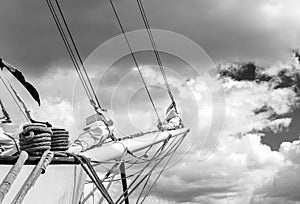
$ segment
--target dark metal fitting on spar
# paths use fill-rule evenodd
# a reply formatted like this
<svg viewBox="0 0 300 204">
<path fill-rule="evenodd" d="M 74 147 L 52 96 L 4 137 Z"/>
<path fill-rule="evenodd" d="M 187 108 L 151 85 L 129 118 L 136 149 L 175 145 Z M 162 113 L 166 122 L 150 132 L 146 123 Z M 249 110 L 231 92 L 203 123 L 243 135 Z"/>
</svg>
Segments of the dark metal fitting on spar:
<svg viewBox="0 0 300 204">
<path fill-rule="evenodd" d="M 0 67 L 2 70 L 5 66 L 6 68 L 6 66 L 3 62 L 2 58 L 0 58 Z"/>
</svg>

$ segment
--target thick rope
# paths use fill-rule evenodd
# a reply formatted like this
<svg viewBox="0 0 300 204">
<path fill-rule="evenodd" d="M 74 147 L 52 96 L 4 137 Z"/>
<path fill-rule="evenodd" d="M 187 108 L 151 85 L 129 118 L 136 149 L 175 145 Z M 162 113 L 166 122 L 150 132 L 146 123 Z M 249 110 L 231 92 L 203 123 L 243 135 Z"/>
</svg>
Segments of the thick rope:
<svg viewBox="0 0 300 204">
<path fill-rule="evenodd" d="M 172 102 L 174 106 L 175 111 L 178 113 L 174 97 L 171 91 L 171 89 L 168 82 L 163 66 L 159 53 L 157 49 L 153 35 L 151 29 L 148 19 L 146 14 L 141 0 L 137 0 L 137 3 L 145 26 L 151 43 L 156 59 L 163 77 L 168 93 Z"/>
<path fill-rule="evenodd" d="M 137 62 L 137 60 L 132 49 L 126 34 L 122 24 L 119 17 L 116 9 L 114 5 L 112 0 L 109 0 L 114 13 L 120 28 L 123 35 L 125 39 L 127 45 L 132 57 L 136 67 L 138 70 L 140 76 L 144 85 L 144 87 L 146 91 L 151 103 L 156 114 L 159 122 L 161 125 L 161 121 L 156 107 L 150 93 L 147 85 L 145 81 L 139 66 Z"/>
<path fill-rule="evenodd" d="M 9 172 L 0 185 L 0 202 L 1 204 L 5 196 L 9 190 L 11 186 L 14 182 L 22 168 L 25 162 L 28 158 L 28 156 L 27 152 L 23 151 L 22 151 L 17 161 L 14 166 L 13 165 Z"/>
<path fill-rule="evenodd" d="M 66 154 L 72 156 L 78 161 L 79 161 L 84 170 L 88 175 L 92 181 L 97 187 L 98 189 L 109 204 L 114 204 L 113 200 L 112 199 L 103 185 L 101 180 L 99 178 L 97 174 L 93 168 L 93 167 L 90 163 L 88 159 L 83 156 L 68 153 Z M 85 166 L 86 165 L 88 166 Z"/>
<path fill-rule="evenodd" d="M 24 199 L 26 195 L 30 189 L 34 184 L 42 173 L 44 173 L 47 166 L 49 165 L 53 158 L 54 154 L 48 150 L 44 152 L 39 162 L 32 171 L 25 182 L 24 183 L 12 202 L 12 204 L 21 204 Z"/>
</svg>

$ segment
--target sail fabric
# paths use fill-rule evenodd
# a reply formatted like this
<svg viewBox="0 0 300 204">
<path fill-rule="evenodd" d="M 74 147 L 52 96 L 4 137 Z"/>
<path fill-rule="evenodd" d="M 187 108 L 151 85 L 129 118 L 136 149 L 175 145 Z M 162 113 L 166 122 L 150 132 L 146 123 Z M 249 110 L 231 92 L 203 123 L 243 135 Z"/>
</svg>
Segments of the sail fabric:
<svg viewBox="0 0 300 204">
<path fill-rule="evenodd" d="M 110 130 L 109 132 L 107 125 L 102 121 L 94 121 L 94 122 L 88 125 L 84 128 L 84 130 L 70 147 L 68 151 L 68 152 L 77 154 L 82 151 L 86 151 L 86 150 L 94 147 L 102 143 L 110 136 L 110 132 L 113 132 L 113 126 L 109 126 Z"/>
<path fill-rule="evenodd" d="M 1 58 L 0 59 L 0 66 L 2 70 L 5 67 L 27 90 L 36 102 L 40 105 L 41 105 L 39 94 L 35 87 L 28 82 L 26 80 L 24 76 L 20 71 L 13 67 L 9 65 L 4 64 Z"/>
<path fill-rule="evenodd" d="M 15 137 L 12 135 L 14 135 L 13 133 L 5 132 L 0 126 L 0 156 L 10 156 L 16 153 L 17 153 L 17 149 L 16 145 L 12 139 L 7 135 L 10 135 L 11 137 Z"/>
</svg>

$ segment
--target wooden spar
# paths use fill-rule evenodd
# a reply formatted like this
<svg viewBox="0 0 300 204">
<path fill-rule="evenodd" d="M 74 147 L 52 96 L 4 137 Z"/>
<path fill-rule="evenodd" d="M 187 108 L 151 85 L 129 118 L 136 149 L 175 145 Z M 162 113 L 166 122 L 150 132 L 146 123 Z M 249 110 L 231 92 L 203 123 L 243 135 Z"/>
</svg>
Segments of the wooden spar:
<svg viewBox="0 0 300 204">
<path fill-rule="evenodd" d="M 155 133 L 149 133 L 137 138 L 127 139 L 119 141 L 117 141 L 113 143 L 108 143 L 101 146 L 100 147 L 88 150 L 82 153 L 81 154 L 91 159 L 91 160 L 100 161 L 105 161 L 117 159 L 121 157 L 126 149 L 133 153 L 141 150 L 158 143 L 162 142 L 168 138 L 169 136 L 174 137 L 178 136 L 183 135 L 189 132 L 189 128 L 183 128 L 181 129 L 173 130 Z"/>
</svg>

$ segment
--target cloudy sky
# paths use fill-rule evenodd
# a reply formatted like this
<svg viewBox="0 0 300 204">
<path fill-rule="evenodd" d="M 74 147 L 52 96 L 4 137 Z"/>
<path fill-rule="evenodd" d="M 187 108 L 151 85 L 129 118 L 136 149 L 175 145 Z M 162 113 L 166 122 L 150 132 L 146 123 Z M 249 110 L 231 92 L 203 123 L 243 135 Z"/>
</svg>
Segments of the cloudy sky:
<svg viewBox="0 0 300 204">
<path fill-rule="evenodd" d="M 170 48 L 182 42 L 195 42 L 189 46 L 177 46 L 177 50 L 171 53 L 164 50 L 161 54 L 172 89 L 180 106 L 185 123 L 192 131 L 180 150 L 180 162 L 171 166 L 161 178 L 146 202 L 151 203 L 271 203 L 300 203 L 300 157 L 299 124 L 300 69 L 299 62 L 290 50 L 300 48 L 300 14 L 298 10 L 300 2 L 296 0 L 252 0 L 247 1 L 229 0 L 225 1 L 217 0 L 151 0 L 144 3 L 145 8 L 152 28 L 169 31 L 177 33 L 176 40 L 169 44 Z M 19 68 L 30 82 L 39 90 L 42 102 L 39 108 L 22 87 L 6 71 L 0 72 L 12 83 L 29 105 L 35 119 L 46 120 L 57 126 L 63 126 L 70 130 L 74 140 L 83 127 L 85 119 L 92 111 L 63 45 L 45 1 L 2 0 L 0 4 L 0 57 Z M 88 66 L 88 71 L 104 106 L 113 109 L 119 136 L 145 129 L 154 124 L 156 120 L 131 58 L 120 51 L 125 48 L 119 35 L 120 31 L 108 1 L 95 1 L 63 0 L 61 5 L 82 56 Z M 161 76 L 151 52 L 141 50 L 137 54 L 145 78 L 150 87 L 161 117 L 169 101 Z M 144 29 L 135 0 L 116 1 L 116 5 L 126 31 Z M 24 122 L 16 106 L 2 85 L 1 98 L 15 122 Z M 134 31 L 130 39 L 133 46 L 142 36 Z M 195 48 L 195 43 L 199 48 L 196 53 L 182 53 L 180 49 Z M 170 38 L 162 38 L 166 42 L 176 36 L 170 33 Z M 158 40 L 165 32 L 157 33 Z M 184 58 L 184 54 L 191 55 L 191 59 Z"/>
</svg>

